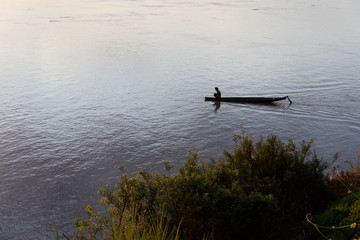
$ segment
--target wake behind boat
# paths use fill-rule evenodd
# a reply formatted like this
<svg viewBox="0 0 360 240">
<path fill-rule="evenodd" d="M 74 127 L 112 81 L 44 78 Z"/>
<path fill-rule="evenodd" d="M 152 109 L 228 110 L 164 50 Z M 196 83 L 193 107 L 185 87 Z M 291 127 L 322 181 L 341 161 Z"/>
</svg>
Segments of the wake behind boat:
<svg viewBox="0 0 360 240">
<path fill-rule="evenodd" d="M 284 96 L 286 97 L 222 97 L 218 98 L 212 97 L 205 97 L 205 101 L 216 101 L 227 102 L 246 103 L 271 103 L 277 101 L 288 99 L 291 104 L 292 102 L 288 96 Z"/>
</svg>

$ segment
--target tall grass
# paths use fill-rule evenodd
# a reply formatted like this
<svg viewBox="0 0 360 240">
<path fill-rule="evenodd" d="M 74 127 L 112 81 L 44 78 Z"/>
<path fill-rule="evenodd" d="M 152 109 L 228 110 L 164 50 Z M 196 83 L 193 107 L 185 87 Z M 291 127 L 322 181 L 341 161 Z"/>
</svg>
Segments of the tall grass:
<svg viewBox="0 0 360 240">
<path fill-rule="evenodd" d="M 172 228 L 169 223 L 161 216 L 154 217 L 149 224 L 144 224 L 138 215 L 138 209 L 132 208 L 130 211 L 126 210 L 120 215 L 102 216 L 100 212 L 95 213 L 92 207 L 88 206 L 86 210 L 90 218 L 84 221 L 80 219 L 76 219 L 75 223 L 77 227 L 77 232 L 76 239 L 98 239 L 127 240 L 131 239 L 135 240 L 139 239 L 150 240 L 180 240 L 180 225 L 176 228 Z"/>
</svg>

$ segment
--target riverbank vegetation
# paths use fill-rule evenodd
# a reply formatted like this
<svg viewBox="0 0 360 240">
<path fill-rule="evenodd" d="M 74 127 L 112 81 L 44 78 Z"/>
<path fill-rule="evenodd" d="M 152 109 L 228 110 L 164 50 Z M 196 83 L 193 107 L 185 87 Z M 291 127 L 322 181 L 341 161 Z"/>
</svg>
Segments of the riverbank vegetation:
<svg viewBox="0 0 360 240">
<path fill-rule="evenodd" d="M 317 229 L 318 224 L 333 225 L 335 221 L 321 221 L 330 217 L 319 217 L 313 218 L 308 213 L 315 215 L 323 210 L 347 191 L 354 191 L 358 173 L 344 172 L 332 178 L 323 171 L 329 166 L 323 159 L 319 158 L 311 148 L 312 141 L 302 143 L 298 146 L 291 140 L 284 142 L 279 139 L 276 134 L 272 134 L 255 142 L 245 133 L 235 137 L 236 146 L 232 152 L 224 151 L 223 157 L 217 160 L 201 161 L 197 152 L 190 152 L 187 160 L 180 166 L 175 174 L 170 174 L 171 165 L 167 162 L 163 173 L 150 173 L 144 169 L 139 171 L 136 176 L 122 175 L 114 187 L 106 186 L 99 191 L 102 196 L 100 203 L 106 207 L 106 213 L 96 212 L 92 206 L 87 206 L 88 219 L 76 219 L 76 239 L 258 239 L 289 239 L 292 234 L 303 234 L 305 230 L 309 232 L 308 236 L 322 236 Z M 354 200 L 360 206 L 355 197 L 349 197 L 353 200 L 344 200 L 349 208 L 341 216 L 350 219 L 346 223 L 352 232 L 360 230 L 354 222 L 359 221 L 358 212 L 353 209 L 351 201 Z M 305 216 L 309 219 L 311 228 L 304 228 Z M 324 216 L 336 215 L 334 210 Z"/>
<path fill-rule="evenodd" d="M 326 179 L 326 183 L 339 197 L 336 201 L 332 202 L 326 210 L 320 214 L 319 214 L 314 217 L 310 214 L 307 214 L 306 218 L 309 224 L 307 227 L 307 234 L 308 239 L 346 240 L 348 239 L 355 240 L 360 239 L 360 181 L 360 168 L 359 164 L 352 164 L 349 170 L 345 171 L 338 171 L 334 168 L 331 176 Z"/>
</svg>

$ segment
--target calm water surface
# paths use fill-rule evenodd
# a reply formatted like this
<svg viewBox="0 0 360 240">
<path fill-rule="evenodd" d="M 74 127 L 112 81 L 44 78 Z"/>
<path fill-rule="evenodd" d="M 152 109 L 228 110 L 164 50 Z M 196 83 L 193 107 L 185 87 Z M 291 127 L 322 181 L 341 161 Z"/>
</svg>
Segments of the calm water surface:
<svg viewBox="0 0 360 240">
<path fill-rule="evenodd" d="M 315 139 L 314 147 L 319 155 L 330 161 L 336 151 L 341 155 L 338 163 L 346 168 L 348 162 L 357 162 L 360 143 L 360 27 L 360 3 L 356 0 L 315 1 L 257 0 L 220 1 L 154 0 L 133 1 L 113 0 L 64 0 L 60 1 L 40 0 L 1 0 L 0 22 L 0 239 L 43 239 L 52 237 L 52 218 L 56 221 L 60 232 L 72 236 L 75 216 L 84 216 L 83 210 L 87 204 L 96 204 L 99 198 L 96 191 L 106 183 L 113 184 L 120 173 L 117 168 L 120 163 L 124 165 L 126 173 L 132 174 L 142 167 L 147 167 L 152 171 L 162 171 L 165 158 L 177 166 L 187 157 L 187 151 L 197 149 L 203 160 L 220 157 L 223 149 L 231 150 L 233 146 L 232 137 L 244 129 L 255 137 L 276 131 L 283 141 L 291 138 L 297 141 Z M 285 101 L 274 105 L 257 105 L 222 103 L 217 112 L 212 104 L 202 100 L 211 95 L 216 85 L 224 96 L 291 96 L 292 105 Z"/>
</svg>

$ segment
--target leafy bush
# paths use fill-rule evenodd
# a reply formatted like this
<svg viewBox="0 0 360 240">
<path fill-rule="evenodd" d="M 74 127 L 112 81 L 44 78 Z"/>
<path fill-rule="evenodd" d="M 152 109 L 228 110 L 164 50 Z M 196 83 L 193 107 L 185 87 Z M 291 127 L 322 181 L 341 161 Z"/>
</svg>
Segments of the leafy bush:
<svg viewBox="0 0 360 240">
<path fill-rule="evenodd" d="M 102 216 L 100 212 L 96 213 L 92 207 L 88 206 L 85 211 L 90 215 L 88 220 L 75 219 L 75 223 L 77 228 L 77 234 L 74 239 L 115 239 L 119 240 L 124 239 L 129 240 L 127 239 L 156 240 L 161 240 L 168 239 L 179 240 L 179 227 L 171 229 L 170 228 L 168 223 L 164 223 L 162 218 L 154 218 L 150 224 L 146 226 L 141 225 L 139 220 L 137 217 L 137 209 L 126 210 L 119 215 L 116 209 L 112 208 L 108 209 L 108 215 Z"/>
<path fill-rule="evenodd" d="M 290 139 L 287 144 L 279 140 L 275 134 L 270 134 L 266 139 L 262 138 L 255 143 L 244 133 L 235 137 L 236 147 L 232 154 L 224 150 L 224 156 L 217 161 L 204 162 L 199 160 L 197 152 L 190 152 L 188 159 L 180 166 L 178 172 L 172 176 L 163 173 L 152 174 L 142 169 L 134 178 L 123 174 L 119 179 L 118 184 L 112 188 L 106 186 L 100 190 L 102 196 L 101 203 L 108 206 L 107 214 L 94 213 L 92 208 L 88 207 L 89 219 L 76 221 L 78 230 L 77 239 L 117 239 L 121 236 L 126 239 L 126 232 L 129 228 L 132 234 L 139 232 L 150 237 L 153 232 L 154 226 L 167 226 L 162 236 L 179 236 L 183 239 L 199 239 L 205 237 L 219 239 L 251 239 L 259 237 L 270 240 L 279 230 L 280 222 L 285 216 L 304 217 L 307 211 L 318 208 L 327 202 L 331 194 L 324 182 L 323 170 L 328 166 L 321 160 L 317 158 L 316 153 L 310 153 L 311 141 L 307 143 L 303 142 L 298 149 Z"/>
<path fill-rule="evenodd" d="M 325 177 L 323 171 L 328 167 L 327 163 L 317 157 L 316 153 L 310 151 L 312 142 L 302 142 L 299 149 L 291 139 L 287 144 L 278 139 L 277 134 L 270 134 L 266 139 L 262 138 L 255 144 L 246 134 L 234 137 L 238 145 L 232 154 L 225 152 L 226 159 L 225 160 L 231 168 L 238 169 L 240 173 L 241 183 L 246 186 L 247 192 L 260 192 L 264 194 L 272 194 L 276 200 L 279 208 L 286 213 L 303 217 L 306 213 L 320 208 L 325 205 L 328 201 L 334 197 L 333 192 L 324 183 Z"/>
<path fill-rule="evenodd" d="M 356 192 L 358 193 L 351 194 L 343 198 L 337 202 L 331 205 L 327 210 L 313 218 L 310 216 L 308 216 L 308 220 L 312 225 L 308 227 L 307 232 L 308 239 L 330 239 L 343 240 L 356 239 L 360 238 L 360 229 L 358 225 L 360 222 L 360 192 Z"/>
</svg>

